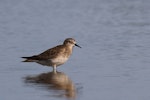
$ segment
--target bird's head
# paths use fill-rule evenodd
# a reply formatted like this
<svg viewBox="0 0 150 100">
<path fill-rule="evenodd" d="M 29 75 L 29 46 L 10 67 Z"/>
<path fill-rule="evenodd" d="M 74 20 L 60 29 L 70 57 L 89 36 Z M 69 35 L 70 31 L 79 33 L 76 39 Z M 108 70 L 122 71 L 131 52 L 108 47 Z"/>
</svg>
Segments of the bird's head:
<svg viewBox="0 0 150 100">
<path fill-rule="evenodd" d="M 66 45 L 73 47 L 76 46 L 80 48 L 81 48 L 78 44 L 77 46 L 75 39 L 71 38 L 67 38 L 67 40 L 66 38 L 63 44 Z"/>
</svg>

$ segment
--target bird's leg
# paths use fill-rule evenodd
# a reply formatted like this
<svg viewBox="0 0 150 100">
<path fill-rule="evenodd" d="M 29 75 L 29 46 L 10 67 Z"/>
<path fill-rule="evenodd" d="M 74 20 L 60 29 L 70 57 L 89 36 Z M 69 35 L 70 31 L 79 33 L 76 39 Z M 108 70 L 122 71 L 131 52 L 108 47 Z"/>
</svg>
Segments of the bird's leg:
<svg viewBox="0 0 150 100">
<path fill-rule="evenodd" d="M 56 72 L 57 68 L 56 70 L 56 65 L 54 65 L 53 68 L 53 72 Z"/>
</svg>

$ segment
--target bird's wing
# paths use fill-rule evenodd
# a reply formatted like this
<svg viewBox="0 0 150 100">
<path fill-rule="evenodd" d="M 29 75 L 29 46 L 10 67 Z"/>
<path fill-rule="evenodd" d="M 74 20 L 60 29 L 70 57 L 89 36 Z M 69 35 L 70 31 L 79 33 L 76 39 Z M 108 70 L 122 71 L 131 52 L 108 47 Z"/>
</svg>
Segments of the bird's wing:
<svg viewBox="0 0 150 100">
<path fill-rule="evenodd" d="M 58 57 L 57 56 L 65 51 L 64 47 L 62 45 L 58 45 L 60 46 L 57 46 L 53 48 L 49 49 L 38 55 L 36 55 L 36 58 L 39 60 L 46 60 L 54 58 Z M 58 51 L 58 49 L 59 49 L 59 50 Z"/>
</svg>

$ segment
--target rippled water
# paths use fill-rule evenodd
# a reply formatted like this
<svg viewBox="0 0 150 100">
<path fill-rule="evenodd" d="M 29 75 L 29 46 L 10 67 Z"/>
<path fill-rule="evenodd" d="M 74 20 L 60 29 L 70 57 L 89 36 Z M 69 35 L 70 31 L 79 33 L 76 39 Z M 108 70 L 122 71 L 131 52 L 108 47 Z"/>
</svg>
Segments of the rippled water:
<svg viewBox="0 0 150 100">
<path fill-rule="evenodd" d="M 0 99 L 3 100 L 66 100 L 93 100 L 91 99 L 100 100 L 149 100 L 150 96 L 149 94 L 150 90 L 150 23 L 150 12 L 149 8 L 150 0 L 74 0 L 5 0 L 1 0 L 0 3 L 0 65 L 1 63 L 0 72 Z M 73 54 L 67 63 L 58 68 L 58 72 L 56 73 L 51 72 L 53 68 L 44 67 L 34 63 L 21 63 L 22 59 L 19 57 L 25 56 L 29 56 L 40 53 L 45 50 L 54 46 L 62 43 L 66 37 L 74 37 L 80 46 L 81 44 L 82 48 L 74 48 Z"/>
</svg>

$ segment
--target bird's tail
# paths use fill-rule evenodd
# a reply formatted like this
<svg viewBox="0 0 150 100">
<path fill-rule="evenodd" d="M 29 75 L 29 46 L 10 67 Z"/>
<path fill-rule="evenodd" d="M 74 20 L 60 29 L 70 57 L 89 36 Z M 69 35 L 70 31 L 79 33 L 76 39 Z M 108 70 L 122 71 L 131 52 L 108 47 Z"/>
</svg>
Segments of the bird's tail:
<svg viewBox="0 0 150 100">
<path fill-rule="evenodd" d="M 35 62 L 36 58 L 35 60 L 36 56 L 33 56 L 29 57 L 20 57 L 25 59 L 25 60 L 21 62 Z"/>
</svg>

